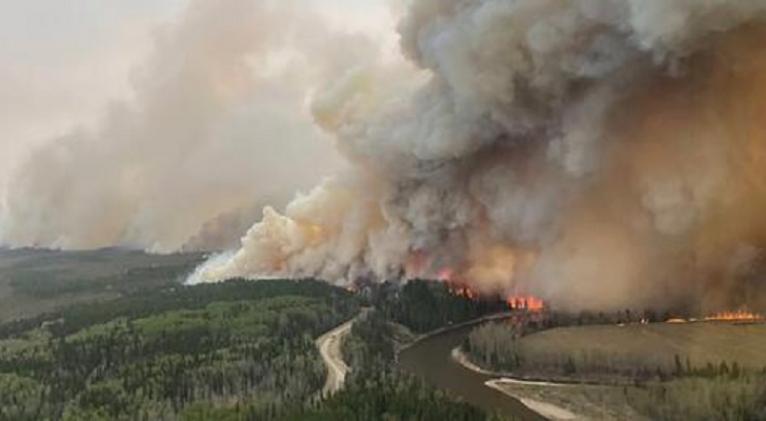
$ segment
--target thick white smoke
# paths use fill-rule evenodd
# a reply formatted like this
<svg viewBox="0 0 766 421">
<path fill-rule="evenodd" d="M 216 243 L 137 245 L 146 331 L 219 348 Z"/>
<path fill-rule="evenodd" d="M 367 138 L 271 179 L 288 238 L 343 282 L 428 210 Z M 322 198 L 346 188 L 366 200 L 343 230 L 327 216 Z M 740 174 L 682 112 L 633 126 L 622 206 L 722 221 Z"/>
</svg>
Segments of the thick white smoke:
<svg viewBox="0 0 766 421">
<path fill-rule="evenodd" d="M 346 73 L 314 98 L 312 109 L 317 123 L 333 135 L 352 168 L 293 201 L 282 216 L 269 208 L 243 239 L 239 251 L 199 268 L 193 281 L 214 281 L 238 276 L 255 278 L 266 275 L 315 276 L 343 284 L 364 276 L 380 279 L 436 275 L 446 267 L 460 279 L 481 290 L 521 290 L 538 294 L 558 305 L 603 308 L 684 300 L 710 284 L 730 286 L 731 262 L 743 247 L 758 251 L 766 232 L 754 216 L 764 209 L 757 180 L 763 174 L 756 163 L 742 161 L 745 150 L 766 151 L 765 128 L 754 123 L 763 110 L 764 30 L 766 2 L 713 0 L 414 0 L 400 24 L 402 52 L 423 71 L 395 84 L 389 73 L 370 69 Z M 723 298 L 704 292 L 694 297 L 716 306 Z"/>
<path fill-rule="evenodd" d="M 34 151 L 10 180 L 0 219 L 2 244 L 70 248 L 90 248 L 117 245 L 138 247 L 161 252 L 190 248 L 234 247 L 244 230 L 258 219 L 264 204 L 283 206 L 298 189 L 307 188 L 344 165 L 331 145 L 334 140 L 314 125 L 306 103 L 315 87 L 354 66 L 369 66 L 378 60 L 380 43 L 328 22 L 318 10 L 298 1 L 195 0 L 179 20 L 160 29 L 152 56 L 133 74 L 134 100 L 113 103 L 98 126 L 77 130 Z"/>
</svg>

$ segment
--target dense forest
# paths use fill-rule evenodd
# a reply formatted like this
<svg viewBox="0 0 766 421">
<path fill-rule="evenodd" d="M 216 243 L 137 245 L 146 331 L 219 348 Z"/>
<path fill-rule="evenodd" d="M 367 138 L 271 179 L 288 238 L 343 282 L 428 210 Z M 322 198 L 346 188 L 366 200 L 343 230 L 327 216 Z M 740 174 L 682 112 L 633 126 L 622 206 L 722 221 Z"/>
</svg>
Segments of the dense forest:
<svg viewBox="0 0 766 421">
<path fill-rule="evenodd" d="M 454 420 L 485 420 L 498 418 L 466 403 L 455 401 L 446 394 L 426 384 L 421 380 L 401 371 L 395 364 L 395 346 L 399 340 L 396 327 L 380 311 L 373 311 L 368 313 L 364 319 L 354 324 L 351 336 L 345 341 L 343 346 L 344 358 L 349 364 L 352 370 L 344 389 L 319 405 L 301 414 L 300 419 L 321 420 L 373 420 L 377 419 L 396 420 L 431 420 L 435 421 Z"/>
<path fill-rule="evenodd" d="M 456 401 L 443 392 L 435 389 L 418 378 L 402 371 L 396 364 L 396 351 L 398 347 L 413 340 L 418 334 L 474 319 L 482 316 L 507 310 L 507 304 L 498 298 L 485 301 L 478 301 L 451 292 L 445 283 L 414 279 L 403 286 L 387 283 L 368 287 L 363 293 L 374 307 L 364 318 L 353 325 L 350 337 L 345 340 L 343 346 L 344 359 L 352 369 L 344 389 L 317 407 L 303 414 L 307 419 L 324 420 L 365 420 L 380 419 L 403 420 L 492 420 L 500 418 L 463 402 Z"/>
<path fill-rule="evenodd" d="M 303 420 L 332 421 L 405 420 L 442 421 L 448 420 L 465 421 L 493 420 L 498 419 L 473 406 L 457 401 L 421 381 L 398 370 L 394 361 L 394 333 L 391 325 L 379 312 L 371 311 L 366 317 L 354 324 L 352 335 L 344 342 L 344 357 L 350 364 L 352 371 L 343 389 L 330 397 L 309 399 L 307 404 L 284 405 L 280 411 L 274 411 L 264 414 L 258 407 L 251 405 L 239 405 L 224 407 L 208 404 L 193 406 L 185 412 L 184 419 L 197 421 L 210 420 L 225 420 L 276 419 L 284 421 Z"/>
<path fill-rule="evenodd" d="M 475 319 L 490 314 L 508 311 L 508 306 L 505 300 L 498 296 L 494 297 L 488 297 L 478 300 L 454 293 L 446 283 L 423 280 L 413 280 L 406 283 L 403 287 L 398 284 L 388 283 L 368 287 L 365 292 L 374 307 L 380 310 L 387 319 L 402 325 L 417 333 L 423 333 L 455 324 Z"/>
<path fill-rule="evenodd" d="M 233 281 L 185 287 L 177 282 L 176 266 L 125 269 L 121 276 L 154 279 L 131 289 L 124 287 L 119 298 L 68 306 L 39 316 L 0 324 L 0 420 L 242 420 L 271 419 L 294 420 L 447 419 L 466 420 L 487 419 L 491 416 L 470 405 L 452 400 L 449 396 L 400 371 L 395 364 L 396 346 L 415 337 L 408 331 L 423 332 L 505 309 L 503 302 L 481 303 L 453 294 L 441 283 L 417 281 L 402 287 L 392 284 L 370 286 L 360 295 L 314 280 Z M 352 370 L 342 391 L 326 398 L 319 395 L 327 373 L 314 343 L 317 336 L 360 313 L 360 305 L 375 306 L 354 327 L 342 350 Z M 88 287 L 88 282 L 63 282 L 20 277 L 13 282 L 14 288 L 39 296 Z M 169 283 L 155 281 L 162 273 L 175 279 Z"/>
<path fill-rule="evenodd" d="M 176 288 L 144 297 L 130 296 L 112 302 L 73 306 L 58 313 L 39 327 L 19 332 L 19 323 L 5 329 L 0 346 L 0 420 L 62 419 L 66 420 L 161 419 L 193 418 L 208 405 L 214 407 L 231 401 L 247 407 L 252 418 L 274 418 L 287 406 L 308 401 L 324 383 L 325 370 L 314 344 L 314 337 L 358 313 L 357 300 L 344 290 L 316 281 L 273 281 L 255 282 L 234 281 L 223 284 Z"/>
<path fill-rule="evenodd" d="M 410 330 L 417 331 L 426 323 L 435 329 L 508 308 L 499 302 L 479 303 L 464 297 L 453 296 L 442 282 L 414 281 L 403 287 L 390 283 L 366 286 L 361 294 L 366 305 L 375 306 L 353 325 L 351 334 L 343 343 L 343 355 L 351 370 L 344 388 L 334 395 L 322 399 L 315 397 L 304 404 L 284 405 L 280 411 L 271 411 L 268 418 L 284 420 L 356 420 L 360 421 L 375 420 L 494 420 L 499 418 L 464 402 L 456 401 L 447 394 L 400 370 L 395 361 L 397 347 L 415 338 Z M 249 405 L 240 405 L 225 407 L 205 404 L 192 407 L 184 413 L 188 420 L 230 420 L 259 419 L 259 408 Z M 417 298 L 423 298 L 428 305 L 419 308 L 413 305 Z M 400 301 L 406 301 L 409 305 L 399 305 Z"/>
</svg>

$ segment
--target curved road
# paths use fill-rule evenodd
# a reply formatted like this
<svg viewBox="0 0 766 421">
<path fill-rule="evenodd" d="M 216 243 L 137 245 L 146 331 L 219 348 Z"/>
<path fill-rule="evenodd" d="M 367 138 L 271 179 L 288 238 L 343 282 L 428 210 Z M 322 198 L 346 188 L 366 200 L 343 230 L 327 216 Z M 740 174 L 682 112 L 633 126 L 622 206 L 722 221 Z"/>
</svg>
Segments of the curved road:
<svg viewBox="0 0 766 421">
<path fill-rule="evenodd" d="M 341 345 L 343 340 L 350 332 L 354 322 L 365 313 L 364 309 L 359 315 L 322 335 L 315 341 L 328 372 L 327 378 L 322 391 L 322 396 L 328 396 L 333 394 L 342 388 L 349 368 L 343 360 L 341 349 Z"/>
</svg>

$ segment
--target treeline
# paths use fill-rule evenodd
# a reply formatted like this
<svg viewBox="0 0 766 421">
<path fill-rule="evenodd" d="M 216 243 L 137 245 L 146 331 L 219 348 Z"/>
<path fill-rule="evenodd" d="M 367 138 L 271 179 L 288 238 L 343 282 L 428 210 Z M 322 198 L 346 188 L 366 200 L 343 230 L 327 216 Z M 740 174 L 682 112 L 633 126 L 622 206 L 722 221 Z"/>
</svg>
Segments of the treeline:
<svg viewBox="0 0 766 421">
<path fill-rule="evenodd" d="M 326 374 L 314 342 L 315 337 L 353 316 L 359 310 L 355 298 L 345 291 L 316 281 L 273 281 L 251 282 L 234 281 L 222 284 L 183 288 L 140 300 L 136 297 L 117 301 L 118 305 L 88 305 L 79 310 L 75 307 L 64 312 L 64 317 L 75 315 L 74 321 L 65 319 L 0 343 L 0 420 L 33 420 L 42 419 L 87 420 L 195 419 L 195 415 L 236 405 L 251 419 L 273 419 L 292 413 L 294 405 L 309 402 L 322 387 Z"/>
<path fill-rule="evenodd" d="M 353 295 L 348 292 L 333 287 L 324 282 L 312 280 L 263 280 L 256 282 L 241 280 L 234 280 L 221 284 L 204 284 L 191 287 L 175 283 L 147 294 L 145 290 L 136 291 L 114 300 L 70 306 L 62 310 L 27 319 L 13 321 L 0 325 L 0 340 L 21 334 L 44 323 L 54 321 L 51 330 L 57 336 L 73 333 L 92 324 L 104 323 L 119 317 L 133 318 L 142 317 L 164 311 L 199 308 L 212 301 L 228 301 L 242 299 L 256 299 L 287 294 L 299 294 L 293 290 L 296 284 L 300 284 L 300 295 L 326 294 L 331 289 L 336 294 Z M 387 319 L 403 325 L 416 332 L 422 333 L 452 324 L 468 321 L 486 315 L 508 310 L 507 303 L 499 297 L 492 299 L 474 300 L 451 292 L 444 282 L 413 280 L 402 286 L 395 283 L 385 283 L 368 287 L 364 292 L 368 303 L 381 311 Z"/>
<path fill-rule="evenodd" d="M 751 421 L 766 420 L 766 373 L 742 373 L 735 378 L 728 374 L 704 378 L 698 377 L 685 377 L 666 382 L 651 382 L 633 387 L 623 387 L 627 403 L 649 419 L 668 420 Z"/>
<path fill-rule="evenodd" d="M 370 301 L 387 319 L 403 325 L 418 333 L 423 333 L 443 327 L 475 319 L 489 314 L 508 311 L 508 304 L 499 297 L 476 300 L 452 292 L 446 283 L 422 280 L 413 280 L 408 282 L 402 287 L 396 284 L 387 283 L 369 288 L 367 292 Z"/>
<path fill-rule="evenodd" d="M 488 367 L 497 371 L 512 371 L 518 369 L 521 365 L 521 358 L 518 347 L 519 332 L 516 327 L 507 323 L 486 323 L 472 330 L 463 344 L 462 350 L 467 353 L 472 361 L 483 367 Z"/>
<path fill-rule="evenodd" d="M 479 302 L 452 294 L 443 284 L 416 280 L 403 287 L 388 284 L 368 289 L 368 303 L 377 307 L 355 326 L 342 351 L 352 370 L 342 391 L 324 400 L 319 394 L 327 373 L 313 341 L 315 337 L 359 313 L 359 299 L 349 292 L 318 281 L 265 280 L 256 282 L 236 280 L 225 283 L 193 286 L 170 285 L 151 294 L 131 293 L 112 301 L 72 306 L 38 318 L 0 325 L 0 420 L 175 420 L 264 420 L 368 420 L 375 419 L 470 420 L 493 419 L 492 415 L 450 397 L 396 368 L 396 339 L 402 330 L 395 323 L 423 332 L 507 309 L 503 301 Z"/>
<path fill-rule="evenodd" d="M 682 309 L 675 312 L 667 311 L 659 311 L 652 309 L 634 310 L 636 309 L 624 309 L 624 310 L 605 312 L 582 311 L 574 313 L 564 312 L 551 312 L 547 315 L 545 328 L 572 326 L 599 325 L 629 324 L 634 323 L 650 323 L 663 322 L 674 317 L 679 314 L 687 315 L 688 311 Z"/>
<path fill-rule="evenodd" d="M 551 348 L 545 352 L 531 352 L 521 345 L 522 337 L 535 331 L 522 324 L 501 321 L 483 324 L 471 331 L 462 347 L 474 362 L 495 371 L 519 371 L 523 374 L 538 373 L 542 376 L 550 376 L 562 378 L 582 378 L 591 375 L 609 375 L 634 381 L 667 380 L 678 377 L 698 377 L 707 378 L 728 377 L 735 379 L 746 372 L 754 370 L 744 368 L 736 361 L 721 360 L 716 363 L 707 360 L 702 364 L 692 364 L 690 357 L 683 357 L 679 354 L 658 355 L 662 358 L 653 359 L 651 354 L 642 355 L 643 359 L 619 355 L 615 352 L 595 351 L 589 353 L 575 352 L 556 343 L 551 343 Z M 757 371 L 766 371 L 766 367 Z"/>
<path fill-rule="evenodd" d="M 552 360 L 543 355 L 524 353 L 520 344 L 522 333 L 518 325 L 505 322 L 486 323 L 472 330 L 463 346 L 471 361 L 490 370 L 542 378 L 565 379 L 569 381 L 587 380 L 616 381 L 615 387 L 622 388 L 625 402 L 637 411 L 650 419 L 681 420 L 766 420 L 766 368 L 759 370 L 742 368 L 737 361 L 713 363 L 709 362 L 699 366 L 693 365 L 689 359 L 677 354 L 672 356 L 673 363 L 670 367 L 663 364 L 651 365 L 638 361 L 629 364 L 609 354 L 586 360 L 571 355 L 568 351 L 560 352 L 558 358 Z M 550 344 L 557 347 L 562 344 Z"/>
<path fill-rule="evenodd" d="M 0 325 L 0 339 L 5 339 L 22 334 L 45 323 L 49 324 L 50 331 L 56 337 L 70 334 L 92 325 L 103 323 L 119 318 L 134 319 L 168 311 L 187 309 L 199 309 L 214 301 L 226 302 L 231 301 L 263 299 L 283 295 L 316 296 L 326 296 L 333 300 L 337 300 L 339 304 L 356 302 L 348 299 L 353 295 L 342 289 L 334 287 L 324 282 L 308 280 L 263 280 L 255 282 L 244 280 L 232 280 L 224 283 L 189 286 L 185 285 L 176 285 L 147 294 L 143 291 L 105 302 L 74 305 L 58 311 L 27 319 L 10 322 Z"/>
</svg>

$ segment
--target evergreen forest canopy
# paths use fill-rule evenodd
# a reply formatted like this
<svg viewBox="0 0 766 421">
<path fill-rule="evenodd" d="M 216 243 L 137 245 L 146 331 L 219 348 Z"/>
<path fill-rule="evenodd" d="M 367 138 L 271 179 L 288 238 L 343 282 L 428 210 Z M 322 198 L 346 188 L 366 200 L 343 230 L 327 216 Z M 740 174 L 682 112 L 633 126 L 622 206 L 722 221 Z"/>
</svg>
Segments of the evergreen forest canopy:
<svg viewBox="0 0 766 421">
<path fill-rule="evenodd" d="M 357 295 L 317 280 L 232 280 L 224 283 L 184 286 L 179 282 L 200 256 L 171 257 L 164 263 L 146 262 L 147 256 L 116 250 L 66 254 L 27 251 L 11 252 L 3 281 L 11 287 L 16 299 L 44 302 L 62 295 L 87 298 L 30 316 L 0 322 L 0 420 L 95 420 L 312 419 L 363 420 L 387 417 L 399 419 L 420 413 L 422 419 L 481 419 L 490 417 L 480 409 L 461 403 L 401 371 L 395 366 L 393 320 L 417 333 L 463 321 L 497 309 L 501 302 L 489 305 L 454 296 L 441 284 L 417 280 L 404 287 L 387 283 Z M 319 395 L 327 375 L 314 341 L 319 335 L 360 313 L 360 306 L 380 307 L 356 324 L 343 352 L 353 371 L 344 390 L 328 398 Z M 95 291 L 111 291 L 113 295 L 89 296 Z M 109 267 L 94 271 L 89 265 Z"/>
<path fill-rule="evenodd" d="M 144 296 L 131 296 L 108 302 L 74 306 L 60 312 L 57 319 L 47 321 L 39 327 L 19 332 L 18 323 L 4 330 L 4 338 L 0 345 L 0 418 L 9 420 L 40 419 L 172 419 L 183 416 L 187 407 L 196 402 L 244 401 L 268 419 L 284 403 L 303 402 L 320 390 L 326 373 L 314 344 L 314 337 L 357 314 L 359 304 L 350 293 L 318 281 L 274 281 L 255 282 L 238 281 L 195 287 L 181 287 Z"/>
</svg>

